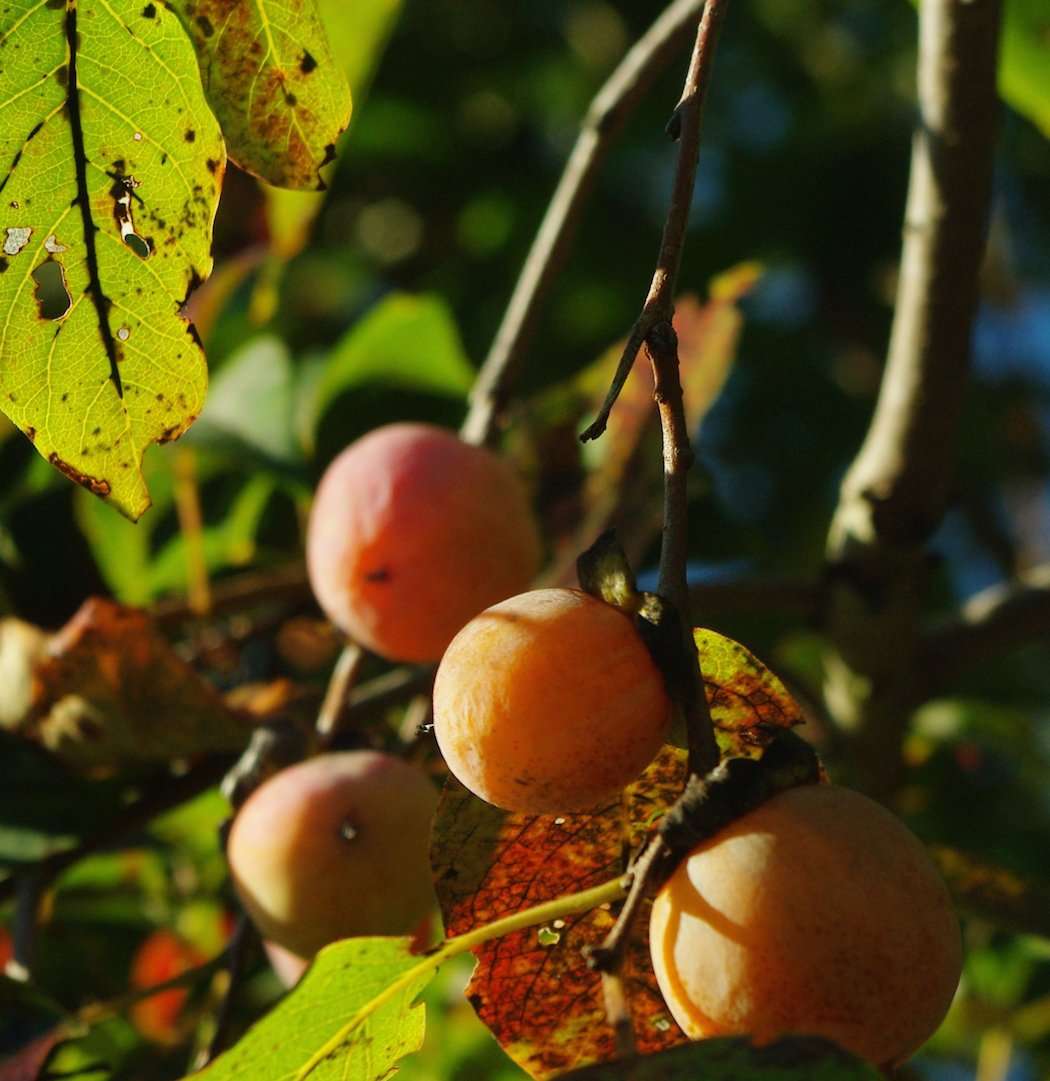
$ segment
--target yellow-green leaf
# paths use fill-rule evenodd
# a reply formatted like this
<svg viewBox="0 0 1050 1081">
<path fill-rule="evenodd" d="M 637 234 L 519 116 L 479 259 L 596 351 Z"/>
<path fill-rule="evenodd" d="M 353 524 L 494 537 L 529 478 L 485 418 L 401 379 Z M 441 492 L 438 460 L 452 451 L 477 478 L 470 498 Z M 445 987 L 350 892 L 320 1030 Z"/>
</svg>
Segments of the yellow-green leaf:
<svg viewBox="0 0 1050 1081">
<path fill-rule="evenodd" d="M 191 45 L 164 4 L 129 0 L 9 0 L 0 13 L 0 406 L 53 465 L 134 519 L 150 505 L 140 463 L 146 446 L 180 436 L 201 410 L 207 370 L 197 337 L 180 312 L 189 291 L 209 273 L 211 229 L 226 157 L 219 129 L 203 97 Z"/>
<path fill-rule="evenodd" d="M 420 1048 L 424 1033 L 424 1008 L 414 1001 L 433 975 L 431 971 L 412 979 L 380 1003 L 376 1001 L 421 960 L 408 952 L 408 939 L 359 938 L 341 941 L 322 950 L 296 989 L 228 1051 L 202 1071 L 193 1075 L 194 1081 L 306 1081 L 380 1081 L 393 1075 L 398 1060 Z M 329 1043 L 342 1032 L 346 1036 L 329 1049 Z"/>
<path fill-rule="evenodd" d="M 314 0 L 172 0 L 171 6 L 179 16 L 196 49 L 206 94 L 222 126 L 232 158 L 239 166 L 278 186 L 299 189 L 324 189 L 319 170 L 335 157 L 335 142 L 349 121 L 351 102 L 349 86 L 341 69 L 335 64 Z"/>
</svg>

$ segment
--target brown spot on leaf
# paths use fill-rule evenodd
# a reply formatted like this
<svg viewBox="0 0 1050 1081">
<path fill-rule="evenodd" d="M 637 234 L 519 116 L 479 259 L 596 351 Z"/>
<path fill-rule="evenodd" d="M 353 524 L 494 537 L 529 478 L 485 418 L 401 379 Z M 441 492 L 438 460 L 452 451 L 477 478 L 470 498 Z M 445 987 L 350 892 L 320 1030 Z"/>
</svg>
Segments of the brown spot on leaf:
<svg viewBox="0 0 1050 1081">
<path fill-rule="evenodd" d="M 56 452 L 52 452 L 48 459 L 50 464 L 78 484 L 86 488 L 94 494 L 103 497 L 109 496 L 111 489 L 110 483 L 104 479 L 93 477 L 80 471 L 60 458 Z"/>
<path fill-rule="evenodd" d="M 142 9 L 142 17 L 149 19 L 153 19 L 156 18 L 157 10 L 155 4 L 149 3 Z"/>
<path fill-rule="evenodd" d="M 213 35 L 214 31 L 213 25 L 206 15 L 201 15 L 196 18 L 197 24 L 205 38 L 209 38 Z"/>
<path fill-rule="evenodd" d="M 302 74 L 307 75 L 316 69 L 317 65 L 317 61 L 308 50 L 304 50 L 300 62 L 299 69 Z"/>
</svg>

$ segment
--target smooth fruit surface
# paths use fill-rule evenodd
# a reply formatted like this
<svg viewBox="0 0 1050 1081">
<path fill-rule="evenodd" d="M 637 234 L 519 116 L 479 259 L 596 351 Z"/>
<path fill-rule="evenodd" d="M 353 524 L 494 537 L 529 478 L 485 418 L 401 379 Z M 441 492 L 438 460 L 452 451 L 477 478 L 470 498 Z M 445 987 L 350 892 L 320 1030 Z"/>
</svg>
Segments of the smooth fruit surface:
<svg viewBox="0 0 1050 1081">
<path fill-rule="evenodd" d="M 368 750 L 323 755 L 294 765 L 270 778 L 249 797 L 233 822 L 227 849 L 233 882 L 248 913 L 264 937 L 306 959 L 331 941 L 350 936 L 410 933 L 434 906 L 428 856 L 430 823 L 437 803 L 436 789 L 419 769 L 391 756 Z"/>
<path fill-rule="evenodd" d="M 824 1036 L 881 1066 L 904 1060 L 928 1039 L 945 1015 L 958 982 L 961 968 L 960 930 L 948 893 L 920 842 L 889 811 L 855 791 L 814 784 L 782 792 L 694 851 L 660 890 L 651 913 L 650 940 L 654 968 L 667 1005 L 680 1026 L 693 1038 L 744 1033 L 763 1043 L 788 1032 Z"/>
<path fill-rule="evenodd" d="M 486 607 L 525 588 L 538 569 L 540 554 L 538 535 L 523 485 L 511 467 L 489 451 L 463 443 L 454 433 L 423 424 L 399 423 L 374 430 L 344 450 L 328 467 L 318 487 L 307 533 L 307 562 L 312 587 L 321 606 L 336 625 L 367 648 L 391 659 L 418 662 L 437 661 L 457 630 Z"/>
<path fill-rule="evenodd" d="M 460 631 L 441 660 L 434 687 L 434 730 L 447 765 L 460 782 L 484 800 L 509 810 L 530 813 L 566 813 L 588 810 L 614 796 L 639 775 L 661 746 L 668 732 L 670 705 L 661 676 L 630 619 L 617 609 L 580 591 L 544 588 L 513 597 L 484 611 Z"/>
</svg>

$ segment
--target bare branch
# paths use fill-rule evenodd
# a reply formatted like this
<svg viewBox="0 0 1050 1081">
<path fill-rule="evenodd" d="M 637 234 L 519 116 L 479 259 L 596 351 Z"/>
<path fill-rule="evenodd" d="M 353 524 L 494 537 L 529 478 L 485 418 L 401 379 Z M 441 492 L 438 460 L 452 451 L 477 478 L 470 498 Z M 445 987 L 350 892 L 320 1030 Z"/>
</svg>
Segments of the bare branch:
<svg viewBox="0 0 1050 1081">
<path fill-rule="evenodd" d="M 920 9 L 918 89 L 921 117 L 914 139 L 896 309 L 885 372 L 875 413 L 861 450 L 845 478 L 829 535 L 828 556 L 833 578 L 827 613 L 834 653 L 828 658 L 826 696 L 831 713 L 851 735 L 858 779 L 877 794 L 893 788 L 900 765 L 899 746 L 908 715 L 922 593 L 927 573 L 925 543 L 943 515 L 954 470 L 956 438 L 969 364 L 971 334 L 988 211 L 997 106 L 996 63 L 1001 0 L 925 0 Z"/>
<path fill-rule="evenodd" d="M 460 432 L 466 441 L 481 444 L 490 442 L 549 288 L 569 251 L 576 227 L 604 159 L 633 111 L 675 52 L 684 45 L 703 5 L 702 0 L 674 0 L 630 50 L 593 100 L 573 149 L 532 246 L 486 360 L 480 370 L 471 395 L 471 408 Z"/>
<path fill-rule="evenodd" d="M 631 331 L 610 390 L 595 420 L 580 437 L 585 441 L 599 437 L 605 429 L 608 417 L 634 363 L 638 350 L 659 323 L 672 321 L 673 299 L 693 195 L 699 152 L 703 103 L 711 73 L 718 36 L 728 5 L 727 0 L 708 0 L 701 19 L 681 99 L 673 114 L 670 127 L 678 137 L 679 155 L 668 213 L 665 222 L 656 267 L 643 308 Z"/>
<path fill-rule="evenodd" d="M 269 604 L 275 604 L 292 606 L 309 603 L 312 596 L 304 565 L 299 562 L 267 570 L 241 574 L 212 583 L 210 611 L 213 615 Z M 180 597 L 161 601 L 152 607 L 151 611 L 157 624 L 167 630 L 199 617 L 185 599 Z"/>
<path fill-rule="evenodd" d="M 989 588 L 969 599 L 958 615 L 929 629 L 920 644 L 915 672 L 926 694 L 951 686 L 953 681 L 989 658 L 1037 640 L 1050 638 L 1050 563 L 1034 568 L 1013 582 Z"/>
<path fill-rule="evenodd" d="M 321 749 L 331 744 L 345 719 L 346 707 L 349 696 L 352 691 L 367 655 L 364 649 L 355 643 L 351 642 L 345 646 L 336 662 L 316 721 L 315 728 Z"/>
</svg>

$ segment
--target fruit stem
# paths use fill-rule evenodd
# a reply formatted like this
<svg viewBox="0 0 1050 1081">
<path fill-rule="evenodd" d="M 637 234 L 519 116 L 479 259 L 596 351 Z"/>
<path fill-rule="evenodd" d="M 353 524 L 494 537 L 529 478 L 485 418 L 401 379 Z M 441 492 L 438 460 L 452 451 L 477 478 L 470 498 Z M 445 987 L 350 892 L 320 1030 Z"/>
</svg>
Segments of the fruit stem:
<svg viewBox="0 0 1050 1081">
<path fill-rule="evenodd" d="M 324 1061 L 334 1054 L 373 1013 L 424 976 L 439 968 L 444 962 L 494 939 L 540 924 L 591 910 L 604 904 L 621 900 L 627 892 L 630 881 L 630 875 L 619 877 L 597 886 L 525 909 L 447 940 L 406 971 L 354 1014 L 296 1073 L 294 1081 L 303 1081 Z"/>
</svg>

